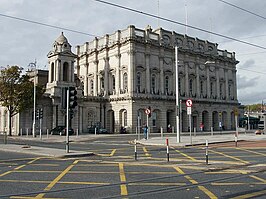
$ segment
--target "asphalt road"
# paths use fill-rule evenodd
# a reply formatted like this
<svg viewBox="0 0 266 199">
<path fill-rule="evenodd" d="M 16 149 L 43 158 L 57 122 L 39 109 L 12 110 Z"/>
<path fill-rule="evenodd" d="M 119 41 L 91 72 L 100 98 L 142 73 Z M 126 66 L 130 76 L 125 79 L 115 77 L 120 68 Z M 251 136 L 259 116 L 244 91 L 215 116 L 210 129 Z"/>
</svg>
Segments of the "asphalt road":
<svg viewBox="0 0 266 199">
<path fill-rule="evenodd" d="M 206 165 L 206 150 L 204 146 L 198 146 L 186 148 L 169 148 L 169 162 L 167 162 L 166 147 L 144 146 L 137 146 L 137 160 L 135 160 L 135 147 L 128 142 L 136 137 L 132 135 L 121 135 L 123 136 L 101 137 L 87 141 L 71 143 L 70 147 L 74 150 L 93 151 L 97 155 L 86 157 L 64 159 L 41 157 L 16 153 L 0 152 L 0 198 L 86 198 L 182 198 L 266 198 L 266 175 L 265 171 L 266 165 L 266 142 L 239 142 L 237 147 L 232 143 L 210 145 L 208 149 L 208 165 Z M 31 141 L 9 140 L 14 143 L 49 147 L 64 148 L 64 143 L 52 143 Z"/>
</svg>

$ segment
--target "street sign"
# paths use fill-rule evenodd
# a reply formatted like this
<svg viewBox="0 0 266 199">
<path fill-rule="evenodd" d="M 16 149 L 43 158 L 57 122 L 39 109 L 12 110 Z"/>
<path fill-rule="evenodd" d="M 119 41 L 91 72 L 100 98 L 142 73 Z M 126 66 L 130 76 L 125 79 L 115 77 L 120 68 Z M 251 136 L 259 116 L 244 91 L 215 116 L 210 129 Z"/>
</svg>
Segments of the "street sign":
<svg viewBox="0 0 266 199">
<path fill-rule="evenodd" d="M 187 99 L 186 101 L 186 105 L 187 107 L 191 107 L 192 105 L 192 100 L 191 99 Z"/>
<path fill-rule="evenodd" d="M 148 115 L 151 113 L 150 109 L 145 109 L 145 114 Z"/>
<path fill-rule="evenodd" d="M 187 114 L 190 115 L 192 114 L 192 108 L 191 107 L 187 107 Z"/>
</svg>

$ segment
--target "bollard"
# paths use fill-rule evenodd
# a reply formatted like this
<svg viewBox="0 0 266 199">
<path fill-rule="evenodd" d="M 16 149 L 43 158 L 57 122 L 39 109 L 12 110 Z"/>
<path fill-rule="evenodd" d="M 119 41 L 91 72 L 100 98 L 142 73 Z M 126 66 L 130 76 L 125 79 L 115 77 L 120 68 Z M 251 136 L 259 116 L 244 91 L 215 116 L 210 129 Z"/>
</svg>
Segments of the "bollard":
<svg viewBox="0 0 266 199">
<path fill-rule="evenodd" d="M 76 129 L 76 137 L 80 136 L 79 135 L 79 129 Z"/>
<path fill-rule="evenodd" d="M 161 127 L 161 138 L 163 138 L 163 127 Z"/>
<path fill-rule="evenodd" d="M 211 127 L 211 136 L 213 136 L 213 127 Z"/>
<path fill-rule="evenodd" d="M 29 133 L 29 129 L 27 127 L 26 131 L 26 135 L 28 138 Z"/>
<path fill-rule="evenodd" d="M 238 145 L 237 141 L 238 143 L 238 141 L 236 133 L 235 135 L 235 147 L 239 146 Z"/>
<path fill-rule="evenodd" d="M 49 129 L 47 129 L 47 138 L 49 138 Z"/>
<path fill-rule="evenodd" d="M 206 140 L 206 165 L 208 165 L 208 140 Z"/>
<path fill-rule="evenodd" d="M 196 127 L 194 127 L 194 136 L 196 136 Z"/>
<path fill-rule="evenodd" d="M 168 138 L 166 138 L 166 142 L 167 150 L 167 160 L 169 163 L 169 142 Z"/>
<path fill-rule="evenodd" d="M 97 135 L 97 128 L 95 128 L 95 135 Z"/>
<path fill-rule="evenodd" d="M 23 136 L 23 129 L 21 127 L 20 131 L 20 135 Z"/>
<path fill-rule="evenodd" d="M 7 132 L 4 132 L 4 144 L 7 144 Z"/>
<path fill-rule="evenodd" d="M 134 142 L 135 146 L 134 145 L 135 151 L 135 160 L 137 160 L 137 142 L 135 138 Z"/>
</svg>

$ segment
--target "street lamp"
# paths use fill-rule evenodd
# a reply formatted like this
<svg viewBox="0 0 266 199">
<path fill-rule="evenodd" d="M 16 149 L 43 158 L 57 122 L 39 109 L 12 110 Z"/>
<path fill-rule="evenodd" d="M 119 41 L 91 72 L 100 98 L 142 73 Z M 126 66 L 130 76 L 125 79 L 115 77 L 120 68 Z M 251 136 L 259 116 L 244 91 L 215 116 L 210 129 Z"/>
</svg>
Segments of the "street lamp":
<svg viewBox="0 0 266 199">
<path fill-rule="evenodd" d="M 179 84 L 178 79 L 179 74 L 178 57 L 178 48 L 176 44 L 175 49 L 175 57 L 176 73 L 176 123 L 177 139 L 177 143 L 180 143 L 181 142 L 180 137 L 179 120 L 179 87 L 178 82 Z"/>
<path fill-rule="evenodd" d="M 34 138 L 36 134 L 36 60 L 35 62 L 29 63 L 28 67 L 33 69 L 34 74 L 33 79 L 34 77 L 34 106 L 33 110 L 34 108 L 33 113 L 33 125 L 32 134 Z"/>
</svg>

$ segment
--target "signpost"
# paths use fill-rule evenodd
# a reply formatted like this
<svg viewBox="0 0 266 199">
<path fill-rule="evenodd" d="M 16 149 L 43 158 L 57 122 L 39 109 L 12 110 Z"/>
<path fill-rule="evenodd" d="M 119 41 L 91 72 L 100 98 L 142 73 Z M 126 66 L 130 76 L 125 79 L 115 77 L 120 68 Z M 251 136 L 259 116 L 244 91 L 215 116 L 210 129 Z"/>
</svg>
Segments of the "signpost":
<svg viewBox="0 0 266 199">
<path fill-rule="evenodd" d="M 149 117 L 150 113 L 151 115 L 151 111 L 148 107 L 146 110 L 145 108 L 145 113 L 147 116 L 147 124 L 146 122 L 147 128 L 147 139 L 149 139 L 149 130 L 150 132 L 148 123 Z"/>
<path fill-rule="evenodd" d="M 191 99 L 187 99 L 186 102 L 187 109 L 187 113 L 189 117 L 189 124 L 190 138 L 190 143 L 192 146 L 192 133 L 191 129 L 192 131 L 191 121 L 192 107 L 193 102 L 192 101 Z"/>
</svg>

